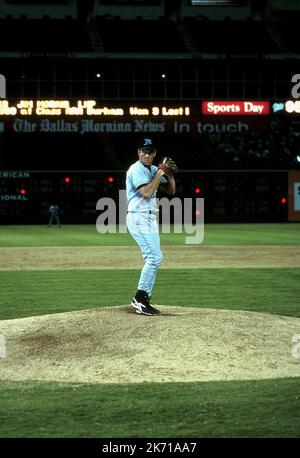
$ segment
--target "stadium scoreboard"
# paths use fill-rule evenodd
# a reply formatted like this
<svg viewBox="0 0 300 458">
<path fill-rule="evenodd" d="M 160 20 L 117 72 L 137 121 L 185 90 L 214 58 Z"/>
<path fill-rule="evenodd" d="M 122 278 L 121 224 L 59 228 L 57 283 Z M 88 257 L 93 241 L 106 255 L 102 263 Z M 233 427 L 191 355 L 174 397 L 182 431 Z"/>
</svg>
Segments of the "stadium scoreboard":
<svg viewBox="0 0 300 458">
<path fill-rule="evenodd" d="M 43 171 L 14 171 L 0 171 L 0 214 L 2 223 L 44 223 L 50 203 L 56 203 L 61 207 L 65 222 L 74 223 L 95 222 L 97 217 L 96 204 L 101 197 L 112 197 L 117 203 L 120 189 L 125 189 L 125 171 Z M 188 171 L 177 174 L 177 197 L 204 197 L 205 221 L 210 222 L 277 221 L 287 221 L 287 193 L 288 173 L 275 171 Z"/>
</svg>

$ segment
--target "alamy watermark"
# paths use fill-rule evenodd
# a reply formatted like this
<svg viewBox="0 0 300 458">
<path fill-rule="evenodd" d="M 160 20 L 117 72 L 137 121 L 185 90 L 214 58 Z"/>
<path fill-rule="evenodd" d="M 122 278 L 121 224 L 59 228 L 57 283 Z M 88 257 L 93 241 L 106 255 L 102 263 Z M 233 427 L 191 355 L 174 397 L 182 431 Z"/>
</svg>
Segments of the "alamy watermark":
<svg viewBox="0 0 300 458">
<path fill-rule="evenodd" d="M 0 334 L 0 359 L 2 359 L 6 357 L 6 341 L 5 336 Z"/>
<path fill-rule="evenodd" d="M 1 98 L 5 99 L 6 97 L 6 79 L 4 75 L 0 74 L 0 98 Z"/>
<path fill-rule="evenodd" d="M 295 99 L 299 99 L 300 97 L 300 74 L 294 74 L 292 77 L 291 82 L 293 83 L 297 83 L 292 87 L 291 92 L 291 96 Z"/>
<path fill-rule="evenodd" d="M 149 213 L 146 206 L 145 200 L 141 197 L 139 213 L 127 213 L 127 201 L 126 190 L 120 190 L 118 205 L 114 199 L 107 197 L 99 199 L 96 205 L 96 210 L 101 211 L 96 222 L 96 228 L 99 233 L 126 233 L 128 225 L 133 230 L 144 233 L 157 233 L 157 222 L 159 210 L 160 210 L 161 228 L 161 233 L 185 233 L 185 244 L 201 244 L 204 238 L 204 198 L 187 198 L 181 199 L 177 197 L 171 199 L 165 198 L 155 199 L 156 203 L 153 215 L 149 218 Z M 172 220 L 171 210 L 174 214 Z"/>
<path fill-rule="evenodd" d="M 295 359 L 300 359 L 300 334 L 295 334 L 292 338 L 292 342 L 293 344 L 291 354 L 292 352 L 292 357 Z"/>
</svg>

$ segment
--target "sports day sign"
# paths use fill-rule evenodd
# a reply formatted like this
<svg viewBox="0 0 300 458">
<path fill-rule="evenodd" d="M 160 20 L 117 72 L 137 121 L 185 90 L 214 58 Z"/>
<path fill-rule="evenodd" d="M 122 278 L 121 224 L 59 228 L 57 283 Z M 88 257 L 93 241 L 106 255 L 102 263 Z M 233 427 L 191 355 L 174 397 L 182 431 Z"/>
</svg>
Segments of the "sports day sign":
<svg viewBox="0 0 300 458">
<path fill-rule="evenodd" d="M 207 115 L 257 115 L 255 116 L 264 115 L 270 115 L 270 103 L 267 101 L 206 101 L 202 101 L 202 114 Z"/>
</svg>

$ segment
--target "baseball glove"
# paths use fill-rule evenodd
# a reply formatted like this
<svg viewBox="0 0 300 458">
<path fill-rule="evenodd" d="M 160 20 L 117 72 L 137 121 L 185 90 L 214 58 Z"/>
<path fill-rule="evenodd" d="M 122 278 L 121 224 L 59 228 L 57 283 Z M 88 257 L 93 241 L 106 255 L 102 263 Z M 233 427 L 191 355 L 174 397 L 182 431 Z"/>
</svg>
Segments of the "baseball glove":
<svg viewBox="0 0 300 458">
<path fill-rule="evenodd" d="M 178 168 L 175 163 L 171 158 L 167 157 L 165 157 L 158 165 L 158 169 L 159 169 L 163 170 L 166 175 L 169 176 L 173 176 L 178 170 Z"/>
</svg>

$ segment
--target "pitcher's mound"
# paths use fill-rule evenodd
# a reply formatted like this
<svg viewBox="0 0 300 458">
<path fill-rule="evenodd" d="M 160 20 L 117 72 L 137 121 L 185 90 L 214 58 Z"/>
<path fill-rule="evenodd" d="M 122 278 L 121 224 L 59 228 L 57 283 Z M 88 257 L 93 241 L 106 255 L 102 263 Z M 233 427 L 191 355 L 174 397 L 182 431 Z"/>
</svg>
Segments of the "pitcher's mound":
<svg viewBox="0 0 300 458">
<path fill-rule="evenodd" d="M 292 340 L 293 336 L 300 333 L 300 319 L 253 312 L 189 308 L 185 307 L 163 306 L 158 307 L 163 313 L 159 316 L 143 316 L 134 314 L 128 306 L 94 309 L 4 321 L 0 321 L 0 332 L 6 339 L 6 353 L 5 358 L 0 359 L 0 380 L 35 380 L 101 383 L 156 382 L 183 382 L 216 380 L 255 379 L 300 376 L 300 361 L 292 351 L 293 345 Z"/>
</svg>

